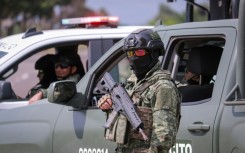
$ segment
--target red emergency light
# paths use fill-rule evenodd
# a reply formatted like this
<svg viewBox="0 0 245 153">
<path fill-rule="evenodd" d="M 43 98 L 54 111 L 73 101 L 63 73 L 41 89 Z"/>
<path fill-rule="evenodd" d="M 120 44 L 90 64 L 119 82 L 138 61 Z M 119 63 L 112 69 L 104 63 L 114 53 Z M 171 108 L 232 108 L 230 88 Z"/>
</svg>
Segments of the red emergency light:
<svg viewBox="0 0 245 153">
<path fill-rule="evenodd" d="M 92 28 L 99 27 L 116 27 L 118 26 L 119 18 L 115 16 L 96 16 L 94 17 L 88 17 L 74 18 L 62 19 L 62 25 L 68 25 L 72 26 L 76 25 L 80 27 Z"/>
</svg>

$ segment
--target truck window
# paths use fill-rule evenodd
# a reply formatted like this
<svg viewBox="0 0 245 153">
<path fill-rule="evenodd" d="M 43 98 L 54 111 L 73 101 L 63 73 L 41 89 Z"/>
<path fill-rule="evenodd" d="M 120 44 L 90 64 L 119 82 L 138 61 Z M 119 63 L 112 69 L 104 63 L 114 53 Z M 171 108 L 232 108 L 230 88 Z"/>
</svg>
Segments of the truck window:
<svg viewBox="0 0 245 153">
<path fill-rule="evenodd" d="M 216 74 L 219 66 L 219 63 L 225 43 L 225 39 L 221 36 L 201 37 L 197 38 L 175 39 L 170 47 L 168 52 L 172 54 L 165 59 L 169 59 L 169 64 L 167 68 L 172 72 L 172 76 L 175 81 L 182 96 L 182 103 L 188 103 L 192 102 L 199 103 L 208 102 L 212 97 L 212 93 L 216 78 Z"/>
<path fill-rule="evenodd" d="M 127 59 L 126 57 L 124 58 L 117 63 L 113 67 L 110 71 L 108 71 L 112 77 L 115 82 L 124 84 L 125 82 L 126 84 L 126 80 L 131 74 L 131 72 L 129 64 Z M 90 103 L 89 101 L 89 106 L 91 106 L 97 108 L 96 104 L 97 104 L 98 101 L 104 93 L 100 94 L 97 93 L 95 89 L 92 96 L 92 99 Z"/>
<path fill-rule="evenodd" d="M 8 68 L 4 70 L 0 77 L 2 81 L 3 80 L 9 81 L 11 83 L 13 90 L 16 95 L 22 99 L 26 97 L 30 89 L 36 85 L 39 81 L 37 75 L 38 73 L 34 66 L 36 61 L 42 56 L 49 54 L 55 54 L 59 52 L 65 52 L 69 54 L 76 53 L 79 55 L 82 63 L 80 67 L 81 71 L 87 72 L 89 69 L 109 48 L 120 40 L 118 37 L 114 39 L 98 39 L 78 41 L 68 42 L 57 42 L 54 44 L 46 44 L 46 46 L 39 46 L 34 50 L 23 50 L 20 56 L 17 60 L 12 60 Z M 117 75 L 117 81 L 124 80 L 123 77 L 118 78 L 120 72 L 124 77 L 124 70 L 125 65 L 122 63 L 114 68 L 114 74 Z"/>
<path fill-rule="evenodd" d="M 37 78 L 38 72 L 35 68 L 35 62 L 41 57 L 45 55 L 50 54 L 54 55 L 58 52 L 67 52 L 68 54 L 72 54 L 73 52 L 77 52 L 80 57 L 81 63 L 82 61 L 81 66 L 80 68 L 83 74 L 87 71 L 87 67 L 86 66 L 88 59 L 88 51 L 89 53 L 88 46 L 85 44 L 89 44 L 86 42 L 80 42 L 80 44 L 70 45 L 62 45 L 61 47 L 59 43 L 57 48 L 57 43 L 54 47 L 36 50 L 30 51 L 28 55 L 23 55 L 23 57 L 14 63 L 11 64 L 15 65 L 11 67 L 16 67 L 16 71 L 5 79 L 5 80 L 10 82 L 14 91 L 16 95 L 22 99 L 26 97 L 30 89 L 35 86 L 39 81 L 38 76 Z M 73 46 L 77 46 L 75 48 L 71 47 Z"/>
<path fill-rule="evenodd" d="M 11 82 L 12 87 L 16 95 L 21 98 L 25 98 L 27 95 L 30 89 L 36 85 L 39 81 L 37 75 L 38 75 L 38 71 L 35 68 L 35 62 L 40 58 L 45 55 L 50 54 L 55 54 L 55 49 L 53 48 L 49 48 L 37 53 L 30 56 L 19 63 L 15 63 L 18 67 L 16 72 L 5 80 Z"/>
<path fill-rule="evenodd" d="M 129 64 L 127 59 L 126 57 L 122 59 L 110 72 L 112 75 L 115 81 L 118 81 L 120 83 L 125 83 L 127 78 L 130 76 L 131 72 Z M 119 70 L 117 72 L 117 74 L 112 74 L 115 73 L 115 69 Z"/>
</svg>

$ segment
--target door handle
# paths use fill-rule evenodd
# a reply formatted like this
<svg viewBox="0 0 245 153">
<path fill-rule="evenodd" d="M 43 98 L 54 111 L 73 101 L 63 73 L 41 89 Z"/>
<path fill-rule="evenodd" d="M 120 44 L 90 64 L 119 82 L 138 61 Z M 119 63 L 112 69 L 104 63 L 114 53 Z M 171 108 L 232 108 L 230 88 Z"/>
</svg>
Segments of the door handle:
<svg viewBox="0 0 245 153">
<path fill-rule="evenodd" d="M 194 123 L 190 125 L 189 124 L 187 129 L 192 132 L 202 132 L 200 131 L 205 132 L 206 132 L 210 130 L 210 125 L 204 124 L 201 122 L 198 122 Z"/>
</svg>

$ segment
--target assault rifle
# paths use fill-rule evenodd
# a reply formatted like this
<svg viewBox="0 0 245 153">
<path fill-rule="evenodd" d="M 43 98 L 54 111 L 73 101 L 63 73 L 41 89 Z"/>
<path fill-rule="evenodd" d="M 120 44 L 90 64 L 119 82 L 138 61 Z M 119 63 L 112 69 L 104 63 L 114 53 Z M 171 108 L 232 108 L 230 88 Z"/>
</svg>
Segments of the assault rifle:
<svg viewBox="0 0 245 153">
<path fill-rule="evenodd" d="M 116 83 L 108 72 L 107 71 L 101 80 L 97 85 L 97 92 L 100 93 L 110 93 L 113 104 L 112 106 L 113 110 L 111 114 L 109 116 L 106 123 L 105 122 L 104 127 L 108 129 L 112 128 L 119 114 L 120 113 L 124 115 L 128 120 L 131 124 L 134 130 L 138 130 L 141 134 L 142 135 L 144 140 L 148 140 L 148 138 L 145 134 L 143 130 L 143 124 L 136 111 L 135 112 L 135 107 L 131 99 L 126 91 L 122 85 L 118 83 Z"/>
</svg>

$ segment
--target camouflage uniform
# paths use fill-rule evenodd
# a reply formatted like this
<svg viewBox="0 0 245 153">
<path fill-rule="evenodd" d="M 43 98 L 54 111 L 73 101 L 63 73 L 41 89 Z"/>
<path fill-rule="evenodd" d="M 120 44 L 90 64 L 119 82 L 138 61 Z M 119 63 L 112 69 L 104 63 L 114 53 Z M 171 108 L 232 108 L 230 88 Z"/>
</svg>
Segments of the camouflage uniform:
<svg viewBox="0 0 245 153">
<path fill-rule="evenodd" d="M 137 137 L 137 135 L 130 131 L 131 126 L 127 132 L 125 137 L 126 139 L 126 144 L 118 144 L 118 152 L 134 152 L 163 153 L 167 153 L 171 147 L 175 144 L 176 135 L 178 130 L 179 118 L 180 97 L 177 89 L 175 85 L 171 80 L 170 72 L 164 71 L 160 69 L 160 63 L 158 62 L 146 75 L 144 79 L 143 79 L 138 82 L 136 77 L 133 73 L 130 78 L 128 78 L 125 88 L 128 92 L 131 97 L 138 107 L 137 108 L 142 108 L 143 112 L 138 114 L 144 124 L 144 130 L 148 136 L 150 141 L 147 142 Z M 145 82 L 150 84 L 143 92 L 139 94 L 135 91 L 139 88 L 145 84 Z M 143 108 L 148 108 L 148 109 Z"/>
</svg>

